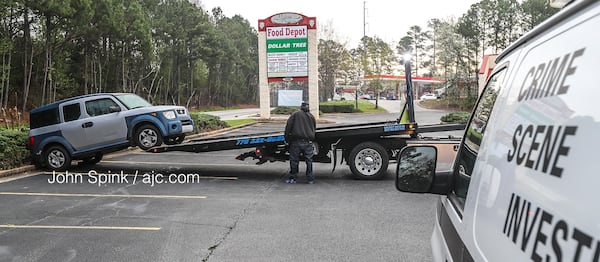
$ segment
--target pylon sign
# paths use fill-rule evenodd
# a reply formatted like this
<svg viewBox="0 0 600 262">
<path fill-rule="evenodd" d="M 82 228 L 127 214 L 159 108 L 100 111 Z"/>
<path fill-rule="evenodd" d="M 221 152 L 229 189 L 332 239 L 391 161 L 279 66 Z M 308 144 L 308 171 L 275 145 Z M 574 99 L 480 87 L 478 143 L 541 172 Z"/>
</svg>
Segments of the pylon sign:
<svg viewBox="0 0 600 262">
<path fill-rule="evenodd" d="M 318 46 L 316 18 L 296 13 L 287 12 L 273 15 L 265 19 L 258 19 L 259 80 L 259 85 L 261 117 L 270 119 L 271 96 L 278 98 L 290 90 L 298 90 L 303 92 L 301 97 L 292 101 L 298 105 L 303 101 L 309 101 L 311 111 L 318 112 Z M 318 119 L 318 113 L 314 116 Z M 285 82 L 285 85 L 278 84 Z"/>
<path fill-rule="evenodd" d="M 267 53 L 267 77 L 295 77 L 308 75 L 308 55 L 307 26 L 280 26 L 278 27 L 270 27 L 266 28 Z"/>
<path fill-rule="evenodd" d="M 308 42 L 309 36 L 309 29 L 313 30 L 316 29 L 316 18 L 310 17 L 295 13 L 280 13 L 265 19 L 259 20 L 259 32 L 265 32 L 266 37 L 267 73 L 267 78 L 294 77 L 308 77 L 309 46 Z"/>
</svg>

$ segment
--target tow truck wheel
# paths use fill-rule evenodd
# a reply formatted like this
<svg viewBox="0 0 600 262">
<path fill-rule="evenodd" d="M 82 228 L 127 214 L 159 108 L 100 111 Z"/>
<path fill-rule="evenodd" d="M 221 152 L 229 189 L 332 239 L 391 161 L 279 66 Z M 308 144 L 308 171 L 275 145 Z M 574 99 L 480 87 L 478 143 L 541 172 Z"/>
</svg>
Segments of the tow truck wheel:
<svg viewBox="0 0 600 262">
<path fill-rule="evenodd" d="M 354 147 L 350 153 L 348 162 L 351 170 L 356 178 L 361 179 L 373 180 L 374 179 L 380 179 L 384 177 L 387 171 L 389 160 L 388 154 L 384 147 L 377 143 L 371 142 L 364 142 Z"/>
<path fill-rule="evenodd" d="M 159 130 L 155 126 L 148 124 L 146 124 L 137 129 L 135 136 L 135 141 L 139 148 L 143 150 L 147 150 L 153 147 L 161 145 L 163 141 L 162 136 Z"/>
</svg>

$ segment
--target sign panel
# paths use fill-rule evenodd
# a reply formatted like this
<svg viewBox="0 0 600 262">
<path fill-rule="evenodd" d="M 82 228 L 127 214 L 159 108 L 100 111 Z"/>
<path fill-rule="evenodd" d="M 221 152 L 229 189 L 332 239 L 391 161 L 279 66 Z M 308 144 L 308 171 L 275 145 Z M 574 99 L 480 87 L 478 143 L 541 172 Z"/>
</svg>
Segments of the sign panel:
<svg viewBox="0 0 600 262">
<path fill-rule="evenodd" d="M 279 90 L 278 93 L 278 106 L 300 106 L 302 102 L 303 92 L 302 90 Z"/>
<path fill-rule="evenodd" d="M 307 26 L 283 26 L 279 27 L 266 27 L 267 55 L 267 77 L 301 77 L 308 76 L 308 53 Z"/>
</svg>

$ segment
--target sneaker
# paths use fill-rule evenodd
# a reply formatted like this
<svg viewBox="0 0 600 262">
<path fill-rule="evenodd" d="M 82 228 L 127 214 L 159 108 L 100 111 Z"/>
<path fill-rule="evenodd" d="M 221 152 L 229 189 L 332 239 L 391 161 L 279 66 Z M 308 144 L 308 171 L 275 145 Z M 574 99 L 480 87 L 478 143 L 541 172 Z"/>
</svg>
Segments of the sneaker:
<svg viewBox="0 0 600 262">
<path fill-rule="evenodd" d="M 296 182 L 296 180 L 292 178 L 290 178 L 285 181 L 285 182 L 289 184 L 295 184 Z"/>
<path fill-rule="evenodd" d="M 309 182 L 308 180 L 308 184 L 313 184 L 316 182 L 314 180 L 310 180 Z"/>
</svg>

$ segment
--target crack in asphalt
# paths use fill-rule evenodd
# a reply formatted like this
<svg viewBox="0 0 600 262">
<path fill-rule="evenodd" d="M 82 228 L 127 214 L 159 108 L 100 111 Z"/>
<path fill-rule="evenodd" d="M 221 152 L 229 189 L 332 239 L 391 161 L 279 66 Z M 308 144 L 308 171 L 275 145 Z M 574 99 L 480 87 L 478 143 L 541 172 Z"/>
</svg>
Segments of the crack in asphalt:
<svg viewBox="0 0 600 262">
<path fill-rule="evenodd" d="M 253 198 L 253 201 L 250 202 L 247 207 L 243 209 L 240 215 L 236 217 L 234 221 L 232 226 L 228 227 L 228 229 L 216 243 L 208 248 L 209 253 L 200 261 L 207 262 L 213 254 L 218 247 L 223 243 L 237 226 L 239 222 L 243 220 L 258 204 L 265 196 L 268 192 L 272 191 L 273 186 L 277 183 L 287 175 L 287 173 L 279 177 L 281 178 L 269 183 L 260 193 L 257 197 Z"/>
</svg>

